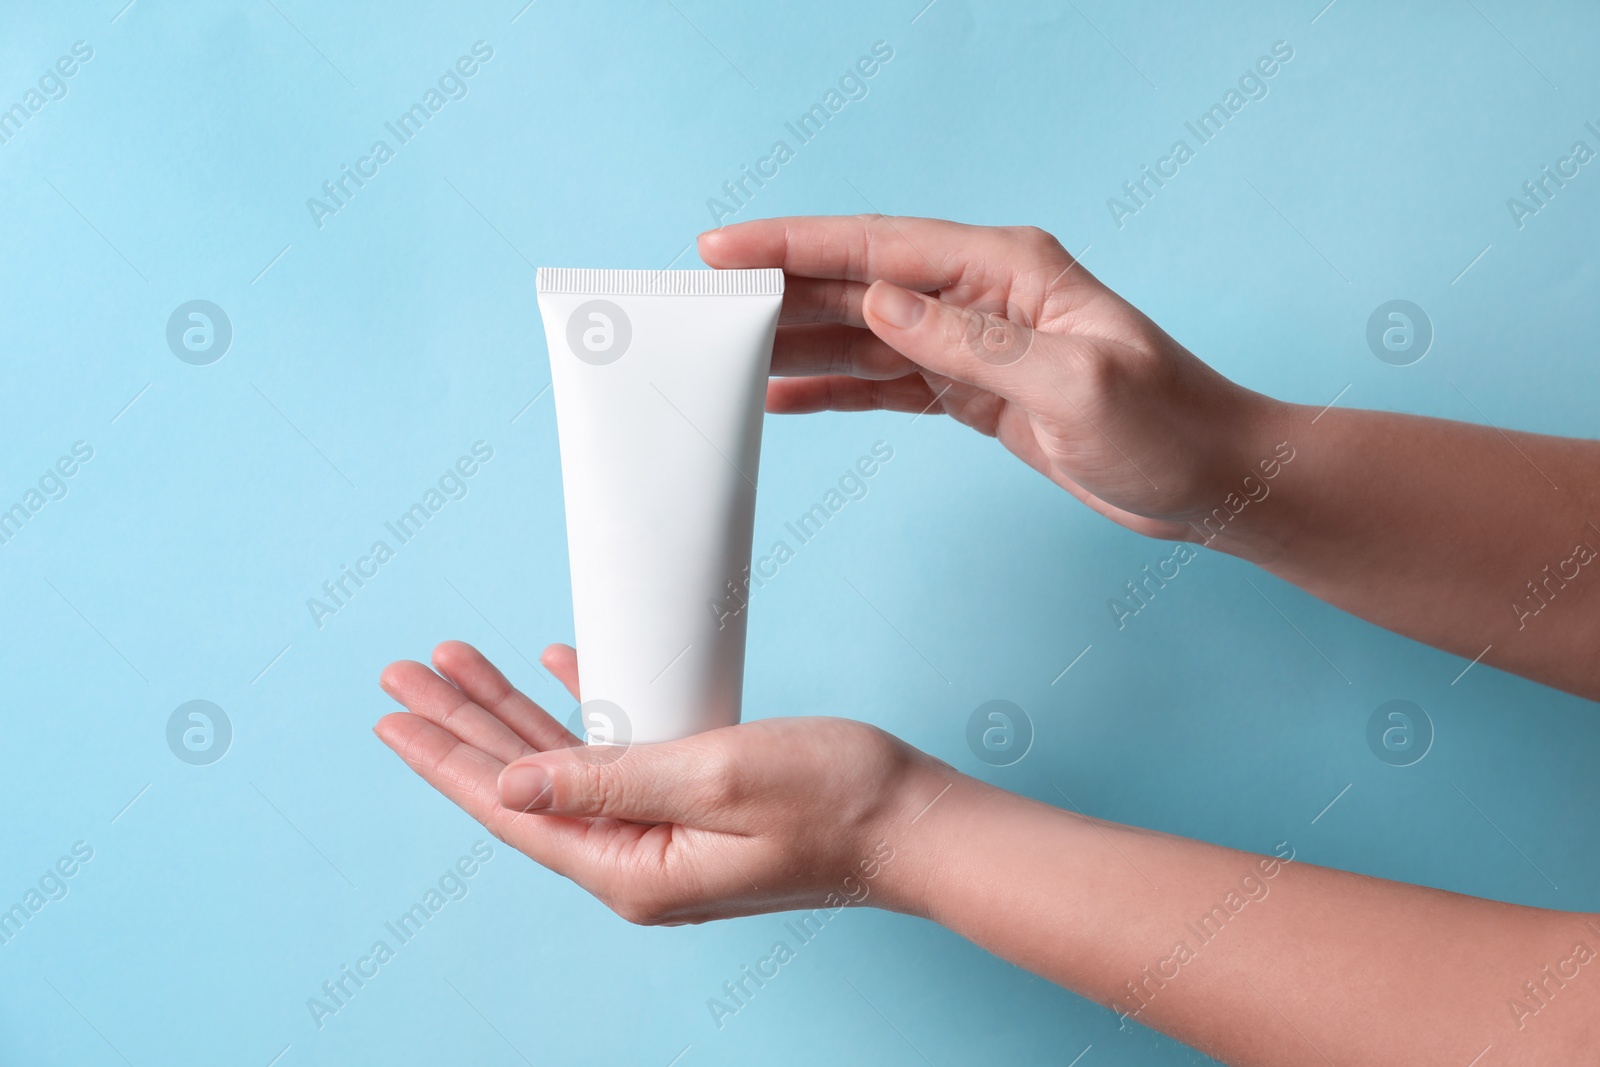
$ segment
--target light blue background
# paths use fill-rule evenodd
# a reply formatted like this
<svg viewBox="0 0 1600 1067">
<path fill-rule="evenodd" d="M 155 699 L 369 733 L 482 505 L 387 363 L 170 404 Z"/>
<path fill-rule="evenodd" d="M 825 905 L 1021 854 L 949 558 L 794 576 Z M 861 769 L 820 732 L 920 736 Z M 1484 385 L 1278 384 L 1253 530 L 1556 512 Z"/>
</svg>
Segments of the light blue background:
<svg viewBox="0 0 1600 1067">
<path fill-rule="evenodd" d="M 79 39 L 95 56 L 0 152 L 1 505 L 10 506 L 78 439 L 95 457 L 0 552 L 5 615 L 0 907 L 82 839 L 95 856 L 0 954 L 0 1060 L 8 1064 L 667 1063 L 1068 1063 L 1190 1063 L 1204 1059 L 917 920 L 867 910 L 846 912 L 719 1032 L 704 1003 L 783 934 L 779 915 L 672 930 L 634 928 L 507 847 L 320 1032 L 305 1004 L 484 833 L 408 771 L 368 731 L 391 706 L 374 682 L 382 665 L 454 636 L 474 641 L 564 719 L 572 704 L 530 660 L 571 629 L 555 433 L 532 265 L 695 266 L 688 241 L 712 220 L 706 204 L 880 39 L 895 58 L 738 216 L 875 211 L 1042 225 L 1203 358 L 1246 385 L 1299 402 L 1373 406 L 1580 436 L 1594 430 L 1598 172 L 1592 166 L 1519 231 L 1504 202 L 1600 118 L 1593 50 L 1600 16 L 1580 4 L 1312 2 L 1209 5 L 828 3 L 776 8 L 680 0 L 618 5 L 509 1 L 428 4 L 109 1 L 8 7 L 0 19 L 0 106 L 8 106 Z M 986 440 L 941 419 L 894 415 L 769 420 L 755 539 L 766 545 L 880 438 L 895 459 L 754 601 L 747 698 L 752 715 L 856 715 L 1003 786 L 1058 804 L 1054 783 L 1092 814 L 1262 852 L 1287 839 L 1305 860 L 1542 907 L 1600 908 L 1600 862 L 1579 819 L 1599 802 L 1600 721 L 1591 705 L 1384 633 L 1227 557 L 1205 555 L 1119 632 L 1105 602 L 1169 550 L 1099 520 Z M 317 628 L 304 604 L 480 438 L 495 458 L 346 608 Z M 1120 230 L 1105 203 L 1280 39 L 1296 50 L 1269 88 Z M 304 204 L 480 38 L 495 57 L 337 216 L 316 227 Z M 1016 766 L 992 770 L 966 750 L 967 715 L 995 697 L 1017 701 L 1037 725 L 1034 749 Z M 1424 361 L 1396 369 L 1366 349 L 1366 316 L 1392 297 L 1421 303 L 1438 333 Z M 163 733 L 171 710 L 195 697 L 221 704 L 235 728 L 231 752 L 207 768 L 175 760 Z M 1438 730 L 1427 759 L 1395 769 L 1367 749 L 1367 716 L 1390 698 L 1418 702 Z M 196 297 L 225 307 L 236 335 L 220 363 L 188 366 L 164 342 L 168 314 Z"/>
</svg>

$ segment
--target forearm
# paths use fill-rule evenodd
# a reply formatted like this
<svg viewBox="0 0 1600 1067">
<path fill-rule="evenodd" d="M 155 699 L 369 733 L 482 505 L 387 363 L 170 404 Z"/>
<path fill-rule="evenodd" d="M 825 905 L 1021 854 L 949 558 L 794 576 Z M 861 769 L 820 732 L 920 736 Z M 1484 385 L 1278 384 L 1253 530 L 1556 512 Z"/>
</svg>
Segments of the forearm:
<svg viewBox="0 0 1600 1067">
<path fill-rule="evenodd" d="M 1016 797 L 963 777 L 913 828 L 903 852 L 910 889 L 902 909 L 925 915 L 995 953 L 1134 1019 L 1233 1064 L 1467 1063 L 1492 1044 L 1496 1063 L 1567 1062 L 1600 1042 L 1600 960 L 1573 962 L 1575 944 L 1600 950 L 1600 919 L 1498 903 L 1311 866 L 1294 858 L 1292 841 L 1278 846 L 1278 855 L 1260 856 L 1086 818 Z M 1528 998 L 1523 982 L 1547 983 L 1542 1005 Z M 1569 972 L 1561 988 L 1544 975 Z"/>
<path fill-rule="evenodd" d="M 1266 486 L 1270 495 L 1246 508 L 1220 535 L 1205 538 L 1212 547 L 1247 558 L 1336 606 L 1412 638 L 1590 698 L 1600 699 L 1600 478 L 1600 442 L 1499 431 L 1492 427 L 1380 412 L 1278 405 L 1261 440 L 1290 443 L 1295 455 Z"/>
</svg>

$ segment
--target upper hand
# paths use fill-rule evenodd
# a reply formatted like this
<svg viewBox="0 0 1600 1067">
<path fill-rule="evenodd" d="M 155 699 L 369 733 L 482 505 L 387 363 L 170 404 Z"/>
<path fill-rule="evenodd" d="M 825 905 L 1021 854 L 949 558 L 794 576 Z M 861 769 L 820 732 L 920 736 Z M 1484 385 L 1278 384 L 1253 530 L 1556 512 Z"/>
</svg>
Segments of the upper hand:
<svg viewBox="0 0 1600 1067">
<path fill-rule="evenodd" d="M 1051 235 L 1035 228 L 977 227 L 930 219 L 860 216 L 767 219 L 735 224 L 700 235 L 699 251 L 706 264 L 721 268 L 781 267 L 788 276 L 773 365 L 767 408 L 774 412 L 881 409 L 945 412 L 986 434 L 1099 512 L 1140 533 L 1172 539 L 1197 539 L 1190 523 L 1210 513 L 1260 459 L 1269 455 L 1275 402 L 1234 384 L 1212 370 L 1086 271 Z"/>
<path fill-rule="evenodd" d="M 444 642 L 434 652 L 435 671 L 411 660 L 392 663 L 380 678 L 383 688 L 410 712 L 385 715 L 374 732 L 414 770 L 503 841 L 579 884 L 632 923 L 674 924 L 789 909 L 870 903 L 907 910 L 914 908 L 906 861 L 895 864 L 895 835 L 956 773 L 878 729 L 853 721 L 830 718 L 771 719 L 727 727 L 674 742 L 623 747 L 586 746 L 517 689 L 475 649 L 461 642 Z M 542 656 L 544 664 L 577 696 L 576 653 L 557 644 Z"/>
</svg>

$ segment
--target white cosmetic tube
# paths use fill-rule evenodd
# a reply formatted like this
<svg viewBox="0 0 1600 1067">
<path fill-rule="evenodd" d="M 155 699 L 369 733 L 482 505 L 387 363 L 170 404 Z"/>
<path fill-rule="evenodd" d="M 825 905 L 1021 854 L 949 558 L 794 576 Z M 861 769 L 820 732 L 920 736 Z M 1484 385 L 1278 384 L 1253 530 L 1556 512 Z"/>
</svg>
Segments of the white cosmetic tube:
<svg viewBox="0 0 1600 1067">
<path fill-rule="evenodd" d="M 584 725 L 590 743 L 626 744 L 666 741 L 740 721 L 754 509 L 765 392 L 783 290 L 782 270 L 611 270 L 540 268 L 537 277 L 538 302 L 546 333 L 558 428 Z"/>
</svg>

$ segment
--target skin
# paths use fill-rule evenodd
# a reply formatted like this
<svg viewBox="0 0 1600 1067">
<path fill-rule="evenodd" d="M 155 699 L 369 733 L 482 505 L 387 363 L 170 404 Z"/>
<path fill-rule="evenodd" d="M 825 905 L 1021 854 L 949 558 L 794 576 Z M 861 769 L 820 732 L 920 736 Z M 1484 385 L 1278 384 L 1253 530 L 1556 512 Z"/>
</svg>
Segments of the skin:
<svg viewBox="0 0 1600 1067">
<path fill-rule="evenodd" d="M 1295 859 L 1290 842 L 1264 857 L 1095 819 L 1010 794 L 969 777 L 867 724 L 832 718 L 773 718 L 625 751 L 586 748 L 468 645 L 443 643 L 429 666 L 402 660 L 383 671 L 382 687 L 408 710 L 384 717 L 375 732 L 420 775 L 511 846 L 576 882 L 632 923 L 669 924 L 860 902 L 929 918 L 1031 971 L 1232 1064 L 1495 1064 L 1577 1062 L 1600 1043 L 1600 916 L 1527 908 L 1315 867 Z M 1590 698 L 1600 696 L 1600 586 L 1578 546 L 1599 543 L 1600 445 L 1433 419 L 1287 404 L 1247 390 L 1217 374 L 1090 275 L 1042 230 L 968 227 L 934 220 L 855 217 L 759 220 L 701 235 L 700 256 L 713 267 L 783 267 L 788 277 L 767 408 L 774 413 L 875 409 L 942 412 L 990 436 L 1097 512 L 1136 532 L 1237 554 L 1353 613 L 1409 636 Z M 578 696 L 574 650 L 554 644 L 542 662 Z"/>
</svg>

